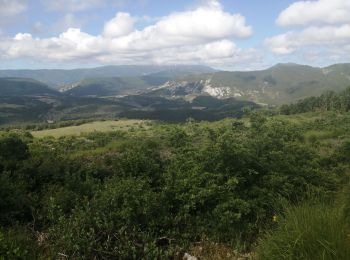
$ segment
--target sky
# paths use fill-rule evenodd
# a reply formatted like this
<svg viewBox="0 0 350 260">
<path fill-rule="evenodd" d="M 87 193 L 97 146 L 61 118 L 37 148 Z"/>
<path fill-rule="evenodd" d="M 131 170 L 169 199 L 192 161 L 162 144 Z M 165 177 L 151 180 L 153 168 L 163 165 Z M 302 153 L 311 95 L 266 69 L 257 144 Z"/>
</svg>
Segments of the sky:
<svg viewBox="0 0 350 260">
<path fill-rule="evenodd" d="M 233 70 L 250 70 L 263 69 L 279 63 L 289 62 L 321 67 L 336 63 L 350 62 L 350 0 L 318 0 L 304 1 L 280 0 L 150 0 L 0 0 L 0 69 L 33 69 L 93 67 L 107 65 L 121 65 L 154 64 L 160 65 L 187 64 L 207 65 L 218 69 Z"/>
</svg>

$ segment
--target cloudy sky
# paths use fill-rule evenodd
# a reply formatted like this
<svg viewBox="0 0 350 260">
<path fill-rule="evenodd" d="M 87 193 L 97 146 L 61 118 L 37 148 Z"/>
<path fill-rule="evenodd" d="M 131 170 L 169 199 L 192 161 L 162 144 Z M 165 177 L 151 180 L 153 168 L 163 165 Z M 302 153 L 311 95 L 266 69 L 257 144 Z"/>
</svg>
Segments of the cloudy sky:
<svg viewBox="0 0 350 260">
<path fill-rule="evenodd" d="M 173 1 L 153 0 L 0 0 L 0 69 L 39 68 L 65 68 L 90 67 L 112 64 L 202 64 L 222 69 L 241 70 L 262 69 L 280 62 L 293 62 L 318 66 L 322 66 L 342 62 L 350 62 L 350 0 L 321 0 L 303 1 L 281 0 L 179 0 Z"/>
</svg>

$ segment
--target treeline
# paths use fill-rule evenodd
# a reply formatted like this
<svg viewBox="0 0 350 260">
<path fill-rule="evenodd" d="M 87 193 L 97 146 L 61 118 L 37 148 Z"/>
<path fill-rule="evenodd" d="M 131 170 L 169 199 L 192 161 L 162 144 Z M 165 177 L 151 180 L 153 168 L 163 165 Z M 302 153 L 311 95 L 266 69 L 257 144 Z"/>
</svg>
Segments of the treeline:
<svg viewBox="0 0 350 260">
<path fill-rule="evenodd" d="M 329 111 L 333 110 L 340 111 L 344 111 L 346 112 L 350 110 L 350 87 L 345 90 L 339 93 L 334 92 L 332 91 L 328 91 L 318 97 L 312 97 L 303 99 L 294 104 L 287 105 L 283 105 L 279 108 L 281 113 L 287 115 L 300 113 L 322 111 Z"/>
<path fill-rule="evenodd" d="M 337 190 L 340 179 L 338 168 L 338 163 L 348 163 L 342 145 L 329 156 L 318 154 L 316 149 L 305 141 L 301 129 L 287 122 L 251 113 L 249 127 L 240 121 L 223 121 L 214 126 L 189 121 L 182 125 L 157 125 L 149 130 L 142 129 L 135 132 L 92 133 L 79 137 L 74 137 L 35 139 L 25 132 L 21 134 L 3 133 L 0 139 L 0 255 L 7 259 L 67 258 L 76 259 L 161 259 L 181 257 L 180 253 L 186 251 L 207 240 L 229 247 L 239 244 L 245 245 L 244 249 L 249 250 L 263 232 L 276 224 L 274 219 L 287 203 L 294 204 L 306 200 L 312 195 L 330 196 Z"/>
</svg>

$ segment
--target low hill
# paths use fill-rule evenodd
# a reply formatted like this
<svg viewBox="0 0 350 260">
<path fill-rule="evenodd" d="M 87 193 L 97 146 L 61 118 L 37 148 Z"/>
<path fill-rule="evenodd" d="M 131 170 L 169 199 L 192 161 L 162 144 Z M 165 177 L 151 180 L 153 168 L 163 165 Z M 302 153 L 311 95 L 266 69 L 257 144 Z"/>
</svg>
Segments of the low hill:
<svg viewBox="0 0 350 260">
<path fill-rule="evenodd" d="M 38 81 L 32 79 L 18 78 L 0 78 L 0 96 L 32 96 L 45 95 L 49 95 L 53 96 L 60 95 L 60 93 L 56 91 L 51 89 L 46 85 Z"/>
</svg>

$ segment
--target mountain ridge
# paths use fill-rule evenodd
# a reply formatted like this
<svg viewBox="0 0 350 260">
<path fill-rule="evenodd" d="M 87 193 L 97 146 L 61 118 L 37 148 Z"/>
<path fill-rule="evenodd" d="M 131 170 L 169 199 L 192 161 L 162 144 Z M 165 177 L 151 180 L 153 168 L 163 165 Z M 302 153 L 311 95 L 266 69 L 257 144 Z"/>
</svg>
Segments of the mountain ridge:
<svg viewBox="0 0 350 260">
<path fill-rule="evenodd" d="M 307 65 L 291 64 L 278 64 L 265 70 L 249 71 L 219 71 L 213 73 L 189 76 L 168 82 L 161 86 L 154 89 L 150 94 L 168 97 L 182 97 L 207 94 L 221 98 L 235 97 L 243 100 L 247 100 L 259 103 L 264 103 L 272 105 L 280 105 L 286 103 L 290 103 L 306 97 L 318 95 L 325 91 L 339 91 L 343 90 L 350 85 L 350 63 L 345 64 L 335 64 L 324 68 L 312 67 Z"/>
<path fill-rule="evenodd" d="M 154 65 L 111 65 L 109 66 L 105 66 L 93 68 L 63 69 L 45 69 L 33 70 L 29 69 L 13 70 L 0 70 L 0 78 L 8 77 L 23 78 L 31 78 L 42 82 L 56 89 L 64 85 L 74 83 L 87 78 L 100 77 L 132 77 L 141 76 L 166 71 L 186 71 L 194 73 L 212 72 L 216 70 L 209 67 L 200 65 L 170 65 L 166 66 Z"/>
<path fill-rule="evenodd" d="M 293 63 L 280 63 L 265 70 L 247 71 L 218 71 L 202 73 L 171 73 L 164 71 L 139 77 L 129 77 L 113 78 L 104 78 L 97 82 L 97 78 L 86 79 L 64 88 L 60 90 L 70 95 L 79 96 L 114 96 L 132 94 L 160 95 L 164 97 L 171 98 L 181 97 L 188 98 L 198 95 L 210 95 L 219 98 L 228 98 L 233 97 L 258 103 L 277 105 L 294 102 L 299 99 L 319 94 L 328 90 L 341 91 L 350 84 L 350 64 L 336 64 L 326 67 L 315 67 Z M 144 80 L 148 76 L 151 80 Z"/>
</svg>

